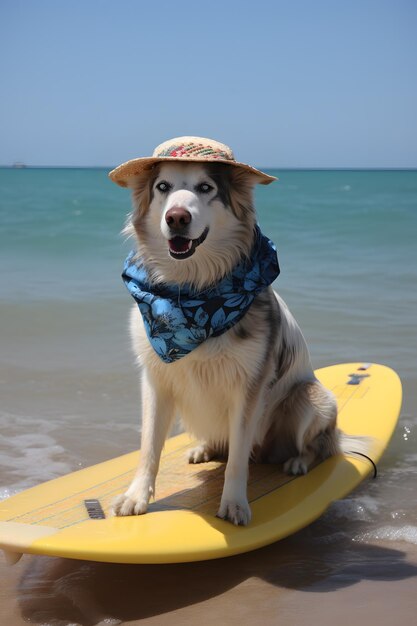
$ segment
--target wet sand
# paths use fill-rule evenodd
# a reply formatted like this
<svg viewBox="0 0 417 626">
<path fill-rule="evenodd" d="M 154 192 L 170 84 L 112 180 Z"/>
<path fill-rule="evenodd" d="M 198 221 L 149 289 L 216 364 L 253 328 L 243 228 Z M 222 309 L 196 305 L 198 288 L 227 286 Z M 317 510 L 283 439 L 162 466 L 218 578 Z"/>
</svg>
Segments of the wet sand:
<svg viewBox="0 0 417 626">
<path fill-rule="evenodd" d="M 221 623 L 231 625 L 252 624 L 298 626 L 321 624 L 367 626 L 377 623 L 381 626 L 408 626 L 414 622 L 417 608 L 417 546 L 408 543 L 370 544 L 354 542 L 346 538 L 326 543 L 326 522 L 318 521 L 308 528 L 285 540 L 254 552 L 226 559 L 188 564 L 151 566 L 103 564 L 42 557 L 24 556 L 18 565 L 10 567 L 2 563 L 0 570 L 2 580 L 1 593 L 0 623 L 9 626 L 22 626 L 28 623 L 61 626 L 67 625 L 126 624 L 185 625 Z"/>
</svg>

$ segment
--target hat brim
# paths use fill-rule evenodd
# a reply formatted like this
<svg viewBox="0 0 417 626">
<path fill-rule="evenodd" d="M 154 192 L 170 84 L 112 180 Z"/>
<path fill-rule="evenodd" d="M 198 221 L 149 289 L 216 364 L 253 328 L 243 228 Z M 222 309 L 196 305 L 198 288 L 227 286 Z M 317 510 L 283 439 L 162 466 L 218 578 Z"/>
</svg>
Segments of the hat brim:
<svg viewBox="0 0 417 626">
<path fill-rule="evenodd" d="M 248 171 L 257 177 L 259 184 L 267 185 L 279 179 L 249 165 L 231 160 L 217 158 L 197 157 L 144 157 L 130 160 L 120 165 L 108 173 L 108 175 L 112 181 L 122 187 L 129 187 L 135 177 L 145 171 L 151 169 L 156 164 L 162 162 L 183 162 L 222 163 Z"/>
</svg>

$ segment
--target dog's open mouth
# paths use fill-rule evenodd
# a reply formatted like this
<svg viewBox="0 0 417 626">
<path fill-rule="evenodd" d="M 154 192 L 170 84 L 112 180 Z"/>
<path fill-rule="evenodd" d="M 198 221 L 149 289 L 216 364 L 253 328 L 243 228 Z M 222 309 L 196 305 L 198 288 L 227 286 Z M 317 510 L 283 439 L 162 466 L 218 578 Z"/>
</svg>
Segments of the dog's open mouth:
<svg viewBox="0 0 417 626">
<path fill-rule="evenodd" d="M 180 260 L 188 258 L 192 256 L 199 245 L 204 242 L 206 238 L 209 231 L 207 226 L 199 238 L 194 239 L 190 239 L 185 237 L 176 236 L 168 241 L 169 245 L 169 252 L 171 256 L 175 259 Z"/>
</svg>

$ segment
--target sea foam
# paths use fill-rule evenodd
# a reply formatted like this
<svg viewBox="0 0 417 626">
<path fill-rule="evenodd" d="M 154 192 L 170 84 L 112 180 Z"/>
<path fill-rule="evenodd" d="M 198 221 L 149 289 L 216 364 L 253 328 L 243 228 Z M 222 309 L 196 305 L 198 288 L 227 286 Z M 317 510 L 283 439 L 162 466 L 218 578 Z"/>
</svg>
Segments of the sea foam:
<svg viewBox="0 0 417 626">
<path fill-rule="evenodd" d="M 365 532 L 354 539 L 354 541 L 361 542 L 368 542 L 373 540 L 380 541 L 405 542 L 417 545 L 417 526 L 408 524 L 400 527 L 390 526 L 389 525 L 378 528 L 369 532 Z"/>
<path fill-rule="evenodd" d="M 64 448 L 58 444 L 54 437 L 49 432 L 53 426 L 46 420 L 32 420 L 31 418 L 19 417 L 2 414 L 0 420 L 2 434 L 0 434 L 0 474 L 3 484 L 0 488 L 0 499 L 4 499 L 22 490 L 70 472 L 72 468 L 66 460 Z M 32 432 L 36 428 L 37 432 Z"/>
</svg>

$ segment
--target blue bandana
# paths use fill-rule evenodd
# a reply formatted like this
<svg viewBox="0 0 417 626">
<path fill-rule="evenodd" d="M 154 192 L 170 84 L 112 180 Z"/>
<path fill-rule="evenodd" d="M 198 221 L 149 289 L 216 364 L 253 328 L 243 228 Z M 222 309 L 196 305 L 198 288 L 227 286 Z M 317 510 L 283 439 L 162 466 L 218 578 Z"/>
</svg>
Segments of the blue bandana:
<svg viewBox="0 0 417 626">
<path fill-rule="evenodd" d="M 187 355 L 207 339 L 221 335 L 242 319 L 257 295 L 274 281 L 280 272 L 275 245 L 256 228 L 255 240 L 250 259 L 243 260 L 226 276 L 218 284 L 199 292 L 190 285 L 160 284 L 152 284 L 141 260 L 134 260 L 135 253 L 131 252 L 126 260 L 122 277 L 126 286 L 138 305 L 142 315 L 146 332 L 153 349 L 164 362 L 171 363 Z"/>
</svg>

